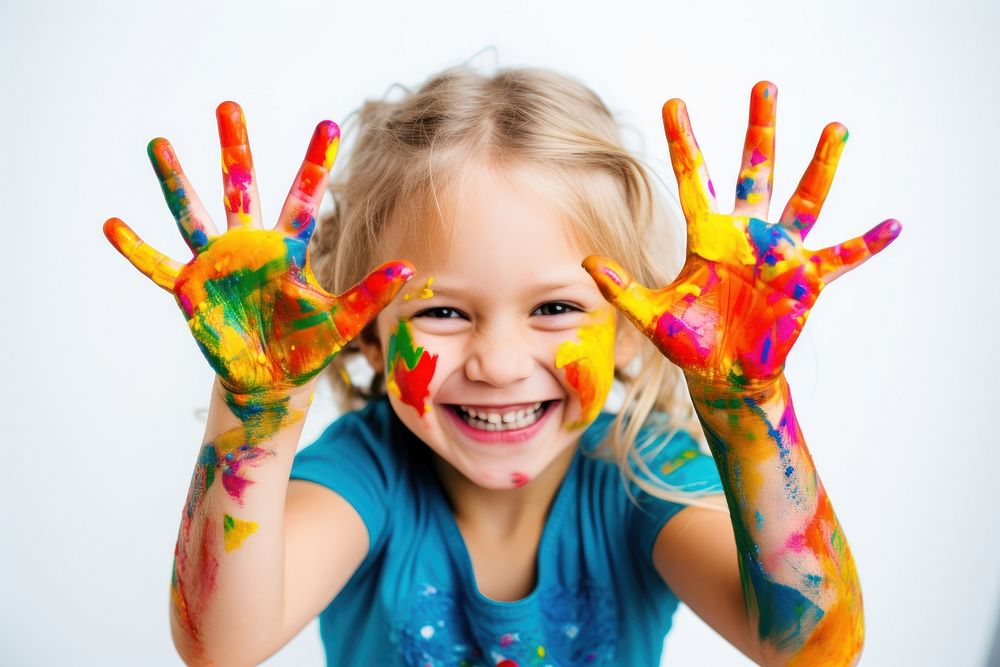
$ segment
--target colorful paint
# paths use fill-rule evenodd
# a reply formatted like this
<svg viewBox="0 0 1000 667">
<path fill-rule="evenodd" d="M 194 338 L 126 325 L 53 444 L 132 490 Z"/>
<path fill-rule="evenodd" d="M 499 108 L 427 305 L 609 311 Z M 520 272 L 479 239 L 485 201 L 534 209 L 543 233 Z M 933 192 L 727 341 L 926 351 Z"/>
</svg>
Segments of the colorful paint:
<svg viewBox="0 0 1000 667">
<path fill-rule="evenodd" d="M 861 237 L 818 251 L 807 250 L 802 242 L 818 217 L 848 134 L 844 126 L 834 123 L 824 129 L 813 159 L 777 225 L 766 222 L 771 190 L 776 92 L 772 83 L 760 82 L 751 94 L 751 114 L 733 215 L 721 214 L 683 103 L 675 99 L 664 104 L 664 123 L 688 229 L 688 258 L 675 282 L 661 289 L 649 289 L 633 280 L 621 266 L 606 258 L 591 256 L 583 263 L 607 299 L 619 308 L 665 355 L 684 370 L 694 404 L 720 472 L 733 521 L 748 612 L 759 620 L 758 633 L 766 661 L 794 665 L 849 665 L 858 659 L 863 639 L 863 610 L 860 586 L 850 549 L 810 456 L 797 421 L 783 370 L 788 352 L 797 339 L 822 288 L 886 247 L 902 230 L 897 220 L 886 220 Z"/>
<path fill-rule="evenodd" d="M 112 217 L 103 228 L 108 239 L 137 269 L 175 297 L 202 352 L 220 379 L 226 404 L 240 424 L 204 443 L 196 464 L 178 536 L 172 580 L 173 613 L 198 652 L 198 619 L 211 597 L 222 551 L 233 552 L 258 530 L 258 523 L 225 513 L 218 517 L 218 508 L 243 505 L 246 492 L 253 482 L 250 471 L 275 455 L 267 445 L 277 432 L 302 419 L 305 411 L 289 408 L 290 393 L 320 372 L 346 344 L 384 307 L 413 275 L 412 265 L 397 260 L 380 266 L 357 285 L 338 297 L 324 291 L 311 271 L 307 250 L 329 171 L 335 157 L 340 134 L 337 124 L 324 120 L 317 127 L 274 230 L 263 230 L 259 223 L 259 205 L 244 117 L 239 105 L 227 101 L 217 108 L 228 230 L 219 236 L 189 183 L 168 141 L 159 138 L 149 143 L 148 152 L 169 207 L 194 257 L 184 265 L 147 246 L 123 221 Z M 206 503 L 209 493 L 221 493 L 226 502 Z"/>
<path fill-rule="evenodd" d="M 387 359 L 387 376 L 386 383 L 387 389 L 404 403 L 416 409 L 421 418 L 431 407 L 426 400 L 429 394 L 429 386 L 435 370 L 438 356 L 429 354 L 423 347 L 419 347 L 414 343 L 407 321 L 399 319 L 395 333 L 390 336 Z"/>
<path fill-rule="evenodd" d="M 426 300 L 432 298 L 434 294 L 431 288 L 434 280 L 434 276 L 429 276 L 424 285 L 419 289 L 403 294 L 404 301 L 408 301 L 416 298 Z"/>
<path fill-rule="evenodd" d="M 243 109 L 234 102 L 224 102 L 217 107 L 216 113 L 222 154 L 222 167 L 224 194 L 224 200 L 231 228 L 238 226 L 250 226 L 259 216 L 259 205 L 254 178 L 253 163 Z"/>
<path fill-rule="evenodd" d="M 229 552 L 233 551 L 240 547 L 244 539 L 253 533 L 258 529 L 258 523 L 251 521 L 244 521 L 227 514 L 223 517 L 225 550 Z"/>
<path fill-rule="evenodd" d="M 511 474 L 511 481 L 514 486 L 518 488 L 525 486 L 530 480 L 530 477 L 524 473 L 519 472 L 515 472 Z"/>
<path fill-rule="evenodd" d="M 567 427 L 573 429 L 585 427 L 594 421 L 605 403 L 614 379 L 614 343 L 615 335 L 614 318 L 606 315 L 600 315 L 597 320 L 580 327 L 577 331 L 577 340 L 564 342 L 558 347 L 555 362 L 556 368 L 565 368 L 567 382 L 571 385 L 579 397 L 581 408 L 579 418 Z"/>
</svg>

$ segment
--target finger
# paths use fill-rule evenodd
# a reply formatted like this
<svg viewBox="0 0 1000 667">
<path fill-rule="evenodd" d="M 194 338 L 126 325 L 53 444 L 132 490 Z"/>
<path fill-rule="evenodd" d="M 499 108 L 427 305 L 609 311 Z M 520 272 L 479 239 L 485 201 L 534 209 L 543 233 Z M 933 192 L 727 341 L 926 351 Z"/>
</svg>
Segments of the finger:
<svg viewBox="0 0 1000 667">
<path fill-rule="evenodd" d="M 659 316 L 655 311 L 653 305 L 656 301 L 651 290 L 634 280 L 626 270 L 611 259 L 591 254 L 584 260 L 582 266 L 592 277 L 605 299 L 618 309 L 641 331 L 650 336 L 654 333 Z"/>
<path fill-rule="evenodd" d="M 663 105 L 662 114 L 672 165 L 678 184 L 680 201 L 687 223 L 691 225 L 706 213 L 718 211 L 714 188 L 711 181 L 701 152 L 695 139 L 684 103 L 678 99 L 670 99 Z"/>
<path fill-rule="evenodd" d="M 749 119 L 741 167 L 737 181 L 734 215 L 767 219 L 772 187 L 773 171 L 773 160 L 775 152 L 775 129 L 777 88 L 773 83 L 762 81 L 756 84 L 751 93 Z"/>
<path fill-rule="evenodd" d="M 855 268 L 882 250 L 901 234 L 901 225 L 896 219 L 887 219 L 863 235 L 837 245 L 814 252 L 811 259 L 824 283 L 828 284 L 845 273 Z"/>
<path fill-rule="evenodd" d="M 216 111 L 222 155 L 224 198 L 227 214 L 227 228 L 252 227 L 260 228 L 260 206 L 244 114 L 240 106 L 231 100 L 220 104 Z"/>
<path fill-rule="evenodd" d="M 184 173 L 171 145 L 165 138 L 155 138 L 147 145 L 147 153 L 159 181 L 168 206 L 187 245 L 196 253 L 207 244 L 209 239 L 218 235 L 215 227 Z"/>
<path fill-rule="evenodd" d="M 784 227 L 798 229 L 803 240 L 814 225 L 829 191 L 843 149 L 849 135 L 846 127 L 839 123 L 830 123 L 824 128 L 812 160 L 802 177 L 796 190 L 783 211 L 780 222 Z"/>
<path fill-rule="evenodd" d="M 305 242 L 311 237 L 315 224 L 315 217 L 322 199 L 329 173 L 337 152 L 340 136 L 340 128 L 333 121 L 325 120 L 317 125 L 302 164 L 285 202 L 276 228 Z"/>
<path fill-rule="evenodd" d="M 141 272 L 162 288 L 172 292 L 178 275 L 183 265 L 161 253 L 143 242 L 124 222 L 117 218 L 111 218 L 106 221 L 103 227 L 104 234 L 115 248 L 131 263 Z"/>
<path fill-rule="evenodd" d="M 336 305 L 332 315 L 338 330 L 346 341 L 350 341 L 377 315 L 380 310 L 393 300 L 405 283 L 412 278 L 415 272 L 413 267 L 408 261 L 389 261 L 378 267 L 359 283 L 336 298 Z"/>
</svg>

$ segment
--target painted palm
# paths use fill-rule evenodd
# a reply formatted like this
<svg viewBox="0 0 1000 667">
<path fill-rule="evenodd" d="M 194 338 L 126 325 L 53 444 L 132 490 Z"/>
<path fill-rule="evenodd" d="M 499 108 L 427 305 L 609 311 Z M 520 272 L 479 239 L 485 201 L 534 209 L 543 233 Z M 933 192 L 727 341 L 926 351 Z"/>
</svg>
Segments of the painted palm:
<svg viewBox="0 0 1000 667">
<path fill-rule="evenodd" d="M 303 419 L 305 410 L 291 409 L 288 389 L 303 384 L 318 373 L 389 302 L 414 272 L 408 262 L 387 262 L 341 296 L 334 296 L 321 289 L 310 268 L 308 246 L 316 215 L 339 141 L 339 127 L 329 120 L 319 123 L 274 229 L 263 229 L 253 166 L 243 112 L 237 104 L 226 101 L 217 108 L 228 230 L 219 235 L 189 183 L 168 141 L 154 138 L 147 149 L 169 207 L 194 257 L 184 265 L 148 246 L 117 217 L 105 222 L 104 231 L 111 243 L 141 272 L 174 295 L 201 350 L 220 378 L 227 404 L 240 423 L 203 443 L 194 471 L 176 545 L 171 585 L 173 615 L 190 640 L 191 660 L 202 664 L 201 619 L 211 603 L 222 552 L 232 552 L 259 529 L 258 523 L 234 515 L 254 481 L 253 469 L 276 454 L 267 442 L 282 428 Z M 215 504 L 205 501 L 214 492 Z"/>
<path fill-rule="evenodd" d="M 752 90 L 749 124 L 736 192 L 736 206 L 731 214 L 719 213 L 714 189 L 682 101 L 673 98 L 663 106 L 663 119 L 687 228 L 687 259 L 678 277 L 668 286 L 652 290 L 632 280 L 626 271 L 610 259 L 593 255 L 584 262 L 604 295 L 656 344 L 667 357 L 688 372 L 731 383 L 771 379 L 779 373 L 821 290 L 832 280 L 864 262 L 895 239 L 901 228 L 897 221 L 888 219 L 858 238 L 818 251 L 807 250 L 802 243 L 815 223 L 828 192 L 848 134 L 845 126 L 833 122 L 824 129 L 813 159 L 777 223 L 766 222 L 770 200 L 775 139 L 776 87 L 763 81 Z"/>
<path fill-rule="evenodd" d="M 339 142 L 340 130 L 331 120 L 319 123 L 274 229 L 263 229 L 251 154 L 243 112 L 237 104 L 225 101 L 217 108 L 228 231 L 219 235 L 190 185 L 169 142 L 161 137 L 150 142 L 148 152 L 166 199 L 181 233 L 195 256 L 184 265 L 147 246 L 124 222 L 114 217 L 106 222 L 103 230 L 112 244 L 141 272 L 174 295 L 201 350 L 228 391 L 241 395 L 301 385 L 320 372 L 346 343 L 366 325 L 412 275 L 412 267 L 404 261 L 391 262 L 379 267 L 358 285 L 338 297 L 328 293 L 317 283 L 309 264 L 308 243 L 315 226 L 315 217 Z"/>
<path fill-rule="evenodd" d="M 859 658 L 864 636 L 863 609 L 860 585 L 848 543 L 812 460 L 794 412 L 790 391 L 782 371 L 786 358 L 823 286 L 886 247 L 901 232 L 899 222 L 888 219 L 862 236 L 818 252 L 806 249 L 802 242 L 815 223 L 828 192 L 848 131 L 836 122 L 825 127 L 813 159 L 777 223 L 767 223 L 773 165 L 776 88 L 763 81 L 752 90 L 749 122 L 733 214 L 719 214 L 713 187 L 682 102 L 672 99 L 663 106 L 663 119 L 688 231 L 687 259 L 678 277 L 668 286 L 652 290 L 636 282 L 617 264 L 603 257 L 590 256 L 584 263 L 604 295 L 686 373 L 693 402 L 718 468 L 730 510 L 748 618 L 756 620 L 759 643 L 766 664 L 849 666 Z"/>
</svg>

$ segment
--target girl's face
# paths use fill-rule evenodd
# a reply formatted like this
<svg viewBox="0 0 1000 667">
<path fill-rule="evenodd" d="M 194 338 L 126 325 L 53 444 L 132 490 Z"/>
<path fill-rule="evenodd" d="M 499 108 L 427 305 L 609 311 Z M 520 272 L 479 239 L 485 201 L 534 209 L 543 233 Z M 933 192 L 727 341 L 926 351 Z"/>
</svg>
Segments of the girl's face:
<svg viewBox="0 0 1000 667">
<path fill-rule="evenodd" d="M 563 452 L 575 445 L 583 429 L 597 417 L 611 385 L 615 364 L 615 314 L 580 264 L 586 253 L 568 235 L 563 216 L 547 198 L 531 186 L 531 171 L 477 169 L 468 176 L 449 213 L 448 231 L 414 244 L 396 239 L 389 229 L 388 254 L 412 260 L 418 272 L 396 299 L 377 318 L 378 346 L 364 346 L 370 360 L 383 364 L 390 402 L 400 419 L 439 456 L 477 486 L 493 489 L 520 487 L 538 476 Z"/>
</svg>

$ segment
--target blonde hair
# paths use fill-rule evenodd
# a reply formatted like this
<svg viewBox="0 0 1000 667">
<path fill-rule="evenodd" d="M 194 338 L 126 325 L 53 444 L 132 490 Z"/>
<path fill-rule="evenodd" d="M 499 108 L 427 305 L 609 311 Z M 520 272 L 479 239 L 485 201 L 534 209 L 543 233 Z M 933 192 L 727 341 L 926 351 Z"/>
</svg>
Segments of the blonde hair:
<svg viewBox="0 0 1000 667">
<path fill-rule="evenodd" d="M 442 186 L 459 177 L 471 160 L 499 166 L 535 167 L 545 174 L 572 225 L 571 230 L 581 244 L 618 261 L 638 280 L 649 286 L 665 285 L 677 271 L 675 225 L 660 204 L 647 168 L 622 145 L 617 124 L 605 104 L 584 85 L 561 75 L 538 69 L 506 69 L 487 76 L 463 66 L 442 72 L 397 101 L 368 101 L 347 123 L 344 137 L 356 136 L 330 187 L 334 207 L 320 222 L 313 240 L 312 263 L 319 282 L 331 292 L 340 293 L 363 278 L 380 257 L 386 223 L 425 225 Z M 593 454 L 616 462 L 624 478 L 650 494 L 679 503 L 719 507 L 695 494 L 669 485 L 646 463 L 663 447 L 667 437 L 639 437 L 644 426 L 651 436 L 668 436 L 681 429 L 699 432 L 680 372 L 643 335 L 635 373 L 615 372 L 626 392 L 609 434 Z M 367 390 L 354 385 L 345 367 L 358 347 L 351 344 L 335 359 L 330 376 L 342 408 L 351 409 L 385 391 L 379 368 Z M 375 328 L 370 325 L 360 337 L 372 340 Z M 656 413 L 666 413 L 670 421 L 650 418 Z"/>
</svg>

